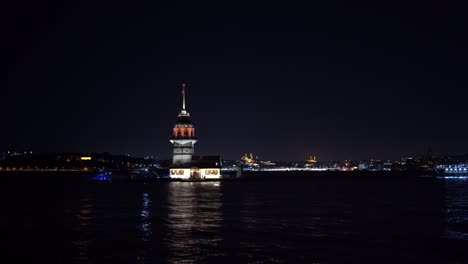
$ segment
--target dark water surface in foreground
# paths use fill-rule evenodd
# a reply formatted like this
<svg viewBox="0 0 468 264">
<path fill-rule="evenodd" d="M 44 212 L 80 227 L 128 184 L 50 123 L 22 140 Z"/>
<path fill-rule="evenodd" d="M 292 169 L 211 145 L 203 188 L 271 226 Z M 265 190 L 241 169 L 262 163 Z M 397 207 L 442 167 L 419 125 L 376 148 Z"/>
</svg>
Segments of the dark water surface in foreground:
<svg viewBox="0 0 468 264">
<path fill-rule="evenodd" d="M 468 263 L 468 181 L 414 177 L 337 174 L 325 175 L 291 175 L 284 173 L 279 175 L 267 174 L 242 182 L 200 182 L 192 183 L 166 182 L 148 184 L 123 182 L 97 183 L 86 181 L 75 175 L 32 176 L 3 175 L 1 231 L 6 251 L 4 258 L 12 259 L 16 262 L 27 261 L 54 263 L 286 263 L 403 262 Z"/>
</svg>

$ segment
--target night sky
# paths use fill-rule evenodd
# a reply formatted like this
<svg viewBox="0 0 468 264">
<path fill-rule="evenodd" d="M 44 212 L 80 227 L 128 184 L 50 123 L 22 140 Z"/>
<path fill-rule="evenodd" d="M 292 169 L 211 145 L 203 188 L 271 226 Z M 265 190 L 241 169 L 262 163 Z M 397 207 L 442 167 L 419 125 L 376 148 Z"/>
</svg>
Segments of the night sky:
<svg viewBox="0 0 468 264">
<path fill-rule="evenodd" d="M 295 4 L 291 1 L 241 4 L 237 1 L 206 5 L 198 1 L 161 3 L 154 0 L 144 4 L 136 1 L 108 1 L 16 2 L 2 10 L 2 60 L 6 65 L 1 92 L 1 120 L 0 153 L 12 145 L 17 151 L 28 145 L 36 152 L 62 151 L 127 153 L 138 156 L 151 155 L 161 158 L 171 158 L 172 148 L 169 138 L 181 107 L 181 83 L 187 82 L 187 105 L 199 139 L 195 147 L 196 154 L 217 155 L 232 160 L 251 152 L 263 159 L 280 160 L 304 160 L 311 153 L 321 160 L 338 159 L 393 158 L 427 152 L 459 154 L 468 152 L 468 80 L 468 49 L 466 9 L 443 2 L 424 1 L 399 4 L 395 2 L 318 1 L 314 4 Z"/>
</svg>

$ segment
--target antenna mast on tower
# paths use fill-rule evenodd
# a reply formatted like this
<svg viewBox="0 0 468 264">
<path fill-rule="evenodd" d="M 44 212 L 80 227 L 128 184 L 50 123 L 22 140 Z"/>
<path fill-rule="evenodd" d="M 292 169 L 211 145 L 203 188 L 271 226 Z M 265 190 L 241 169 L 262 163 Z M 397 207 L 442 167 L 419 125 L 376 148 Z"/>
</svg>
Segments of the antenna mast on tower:
<svg viewBox="0 0 468 264">
<path fill-rule="evenodd" d="M 183 110 L 185 110 L 185 88 L 186 84 L 184 83 L 182 84 L 183 88 L 182 92 L 183 100 Z"/>
</svg>

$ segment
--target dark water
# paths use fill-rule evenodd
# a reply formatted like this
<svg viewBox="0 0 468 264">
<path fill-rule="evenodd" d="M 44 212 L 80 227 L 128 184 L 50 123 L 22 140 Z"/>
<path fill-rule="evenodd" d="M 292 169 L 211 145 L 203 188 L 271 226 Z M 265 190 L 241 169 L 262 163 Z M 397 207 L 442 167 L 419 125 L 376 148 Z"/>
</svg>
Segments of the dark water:
<svg viewBox="0 0 468 264">
<path fill-rule="evenodd" d="M 15 262 L 80 263 L 342 263 L 353 262 L 392 263 L 397 262 L 468 263 L 468 181 L 412 177 L 355 176 L 344 174 L 322 176 L 318 175 L 265 175 L 243 182 L 155 183 L 151 184 L 114 182 L 110 183 L 96 183 L 84 181 L 73 175 L 35 176 L 8 176 L 2 185 L 2 214 L 0 226 L 6 251 L 0 258 L 11 259 Z"/>
</svg>

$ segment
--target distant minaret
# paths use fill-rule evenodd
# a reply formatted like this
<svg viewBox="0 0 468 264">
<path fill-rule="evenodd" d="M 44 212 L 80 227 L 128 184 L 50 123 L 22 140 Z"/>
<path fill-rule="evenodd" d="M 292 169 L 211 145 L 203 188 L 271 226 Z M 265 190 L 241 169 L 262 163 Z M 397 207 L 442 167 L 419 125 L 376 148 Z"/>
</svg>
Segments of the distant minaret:
<svg viewBox="0 0 468 264">
<path fill-rule="evenodd" d="M 192 161 L 192 157 L 194 153 L 194 145 L 197 141 L 197 138 L 195 136 L 195 129 L 190 120 L 190 114 L 186 111 L 185 88 L 185 82 L 182 85 L 182 110 L 178 115 L 178 119 L 173 129 L 173 134 L 170 140 L 174 147 L 173 150 L 173 164 L 177 165 L 190 163 Z"/>
</svg>

